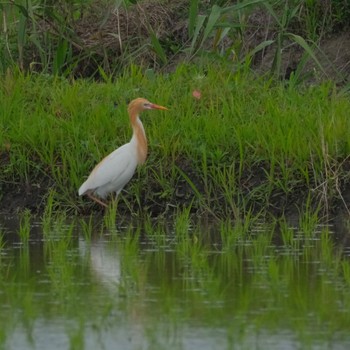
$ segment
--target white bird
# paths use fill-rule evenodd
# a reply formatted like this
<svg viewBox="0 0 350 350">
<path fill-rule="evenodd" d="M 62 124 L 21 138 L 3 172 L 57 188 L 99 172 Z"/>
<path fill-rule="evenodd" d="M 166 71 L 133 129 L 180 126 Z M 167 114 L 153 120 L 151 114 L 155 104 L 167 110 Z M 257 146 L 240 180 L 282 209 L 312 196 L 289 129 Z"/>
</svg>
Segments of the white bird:
<svg viewBox="0 0 350 350">
<path fill-rule="evenodd" d="M 143 98 L 137 98 L 130 102 L 128 108 L 128 112 L 133 132 L 131 140 L 111 153 L 95 166 L 88 178 L 79 189 L 79 196 L 86 195 L 101 205 L 107 208 L 107 204 L 98 198 L 105 199 L 109 193 L 116 192 L 117 197 L 123 188 L 131 179 L 138 164 L 143 164 L 147 157 L 147 140 L 143 125 L 138 115 L 143 111 L 151 109 L 167 110 L 167 108 L 150 102 Z"/>
</svg>

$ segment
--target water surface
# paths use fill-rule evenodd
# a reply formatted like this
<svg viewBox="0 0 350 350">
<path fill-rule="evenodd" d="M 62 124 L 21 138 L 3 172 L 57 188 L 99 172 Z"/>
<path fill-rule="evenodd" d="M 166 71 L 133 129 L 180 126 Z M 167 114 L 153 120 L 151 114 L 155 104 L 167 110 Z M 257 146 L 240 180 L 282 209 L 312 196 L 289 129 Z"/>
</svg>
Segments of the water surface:
<svg viewBox="0 0 350 350">
<path fill-rule="evenodd" d="M 52 224 L 44 229 L 41 223 L 31 222 L 31 235 L 27 243 L 20 240 L 18 222 L 12 218 L 2 218 L 0 228 L 3 236 L 0 258 L 0 346 L 4 349 L 234 349 L 350 349 L 350 282 L 349 247 L 337 245 L 333 227 L 315 226 L 312 232 L 305 232 L 300 228 L 284 227 L 284 235 L 279 231 L 280 239 L 264 225 L 259 225 L 242 234 L 238 228 L 229 240 L 222 239 L 222 234 L 228 237 L 229 227 L 217 227 L 209 233 L 202 227 L 195 232 L 190 226 L 180 232 L 179 227 L 162 231 L 159 224 L 154 230 L 137 225 L 115 230 L 101 229 L 101 225 L 93 225 L 91 237 L 86 235 L 79 224 Z"/>
</svg>

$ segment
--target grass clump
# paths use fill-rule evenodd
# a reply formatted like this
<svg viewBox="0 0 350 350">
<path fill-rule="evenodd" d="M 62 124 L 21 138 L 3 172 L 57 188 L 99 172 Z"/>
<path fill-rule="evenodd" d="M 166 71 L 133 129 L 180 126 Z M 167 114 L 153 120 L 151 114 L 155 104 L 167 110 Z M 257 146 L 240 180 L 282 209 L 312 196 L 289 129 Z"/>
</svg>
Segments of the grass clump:
<svg viewBox="0 0 350 350">
<path fill-rule="evenodd" d="M 20 239 L 22 243 L 27 244 L 30 237 L 31 223 L 31 214 L 29 210 L 25 210 L 21 215 L 20 221 L 19 234 Z"/>
</svg>

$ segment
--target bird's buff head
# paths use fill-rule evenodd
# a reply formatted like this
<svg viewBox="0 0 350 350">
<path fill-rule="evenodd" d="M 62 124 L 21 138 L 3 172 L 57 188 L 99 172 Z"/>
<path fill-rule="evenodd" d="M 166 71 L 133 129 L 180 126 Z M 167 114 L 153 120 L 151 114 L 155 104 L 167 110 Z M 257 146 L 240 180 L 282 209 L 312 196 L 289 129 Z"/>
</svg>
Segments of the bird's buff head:
<svg viewBox="0 0 350 350">
<path fill-rule="evenodd" d="M 147 100 L 143 98 L 138 98 L 133 100 L 129 103 L 128 110 L 131 116 L 133 114 L 139 115 L 138 114 L 145 110 L 153 109 L 164 110 L 168 110 L 167 108 L 150 102 Z"/>
</svg>

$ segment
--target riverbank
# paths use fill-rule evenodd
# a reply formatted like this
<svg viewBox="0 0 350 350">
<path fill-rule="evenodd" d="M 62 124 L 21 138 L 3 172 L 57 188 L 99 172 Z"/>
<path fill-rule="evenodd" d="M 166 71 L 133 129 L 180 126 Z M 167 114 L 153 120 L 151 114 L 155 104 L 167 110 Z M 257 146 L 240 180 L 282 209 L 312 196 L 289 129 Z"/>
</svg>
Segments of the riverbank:
<svg viewBox="0 0 350 350">
<path fill-rule="evenodd" d="M 55 207 L 74 213 L 86 213 L 100 209 L 87 200 L 78 197 L 77 189 L 97 162 L 110 152 L 130 139 L 131 133 L 126 110 L 128 100 L 141 96 L 169 108 L 168 112 L 143 114 L 142 118 L 149 141 L 149 157 L 145 166 L 141 167 L 120 197 L 117 210 L 129 212 L 146 212 L 160 215 L 184 205 L 199 213 L 240 216 L 244 212 L 265 210 L 280 213 L 288 209 L 312 204 L 326 210 L 346 210 L 349 194 L 349 111 L 350 103 L 347 97 L 340 94 L 332 83 L 310 86 L 297 85 L 292 82 L 279 82 L 263 77 L 258 78 L 247 70 L 232 71 L 219 65 L 202 67 L 181 64 L 174 73 L 153 75 L 133 66 L 115 80 L 102 83 L 85 80 L 70 80 L 41 75 L 8 74 L 1 79 L 2 120 L 1 137 L 1 210 L 17 211 L 26 208 L 42 212 L 49 201 Z M 201 99 L 192 97 L 195 90 L 201 91 Z"/>
</svg>

